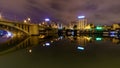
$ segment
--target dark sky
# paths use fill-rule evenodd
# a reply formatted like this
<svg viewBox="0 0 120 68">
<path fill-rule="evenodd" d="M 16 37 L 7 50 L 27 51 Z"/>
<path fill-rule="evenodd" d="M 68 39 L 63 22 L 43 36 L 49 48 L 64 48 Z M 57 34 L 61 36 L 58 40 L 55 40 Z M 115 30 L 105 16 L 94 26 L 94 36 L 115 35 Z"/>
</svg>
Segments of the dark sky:
<svg viewBox="0 0 120 68">
<path fill-rule="evenodd" d="M 77 16 L 80 15 L 85 15 L 89 22 L 93 22 L 95 24 L 109 24 L 116 23 L 120 22 L 120 0 L 0 0 L 0 10 L 5 18 L 13 19 L 16 18 L 16 20 L 22 20 L 27 17 L 31 17 L 34 22 L 43 20 L 43 19 L 47 17 L 52 19 L 53 20 L 60 21 L 64 21 L 65 23 L 69 23 L 69 21 L 72 21 L 77 20 Z"/>
</svg>

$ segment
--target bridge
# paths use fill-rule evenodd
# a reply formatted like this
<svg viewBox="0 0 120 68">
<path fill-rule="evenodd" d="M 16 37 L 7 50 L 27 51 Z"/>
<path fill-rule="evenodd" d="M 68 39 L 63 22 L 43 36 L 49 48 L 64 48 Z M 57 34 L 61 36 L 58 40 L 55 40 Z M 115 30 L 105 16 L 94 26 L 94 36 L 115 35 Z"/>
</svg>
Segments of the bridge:
<svg viewBox="0 0 120 68">
<path fill-rule="evenodd" d="M 0 20 L 0 30 L 4 30 L 12 32 L 13 34 L 20 35 L 39 35 L 39 26 L 36 24 L 25 23 L 19 22 L 13 22 Z"/>
</svg>

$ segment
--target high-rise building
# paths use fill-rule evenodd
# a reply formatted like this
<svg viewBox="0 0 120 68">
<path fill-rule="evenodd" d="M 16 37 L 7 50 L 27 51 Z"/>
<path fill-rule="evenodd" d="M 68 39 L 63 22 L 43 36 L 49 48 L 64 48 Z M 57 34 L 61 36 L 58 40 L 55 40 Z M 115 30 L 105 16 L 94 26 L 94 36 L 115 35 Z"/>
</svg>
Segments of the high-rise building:
<svg viewBox="0 0 120 68">
<path fill-rule="evenodd" d="M 87 18 L 86 20 L 85 16 L 78 16 L 78 20 L 79 18 L 77 25 L 77 29 L 81 30 L 85 30 L 85 28 L 87 25 Z"/>
</svg>

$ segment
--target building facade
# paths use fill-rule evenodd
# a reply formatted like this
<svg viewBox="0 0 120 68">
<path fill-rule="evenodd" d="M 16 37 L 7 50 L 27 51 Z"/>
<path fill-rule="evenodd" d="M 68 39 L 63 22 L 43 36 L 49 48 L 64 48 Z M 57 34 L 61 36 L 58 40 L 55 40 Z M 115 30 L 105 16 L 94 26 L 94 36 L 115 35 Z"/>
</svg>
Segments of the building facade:
<svg viewBox="0 0 120 68">
<path fill-rule="evenodd" d="M 78 30 L 85 30 L 85 28 L 87 25 L 87 19 L 86 18 L 82 18 L 78 20 L 77 27 Z"/>
</svg>

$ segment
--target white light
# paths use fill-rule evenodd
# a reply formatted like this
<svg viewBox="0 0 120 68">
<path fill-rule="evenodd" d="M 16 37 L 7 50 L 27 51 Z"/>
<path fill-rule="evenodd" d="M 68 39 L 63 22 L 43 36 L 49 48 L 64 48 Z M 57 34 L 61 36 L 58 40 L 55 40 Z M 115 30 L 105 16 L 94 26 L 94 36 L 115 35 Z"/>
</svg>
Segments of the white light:
<svg viewBox="0 0 120 68">
<path fill-rule="evenodd" d="M 84 50 L 84 47 L 82 47 L 78 46 L 77 49 L 80 50 Z"/>
<path fill-rule="evenodd" d="M 24 19 L 24 23 L 27 23 L 26 19 L 25 21 Z"/>
<path fill-rule="evenodd" d="M 7 32 L 7 37 L 12 37 L 13 36 L 11 32 Z"/>
<path fill-rule="evenodd" d="M 45 43 L 46 46 L 50 46 L 50 43 Z"/>
<path fill-rule="evenodd" d="M 29 21 L 32 19 L 28 18 L 28 22 Z"/>
<path fill-rule="evenodd" d="M 45 19 L 46 23 L 47 22 L 51 20 L 48 18 Z"/>
<path fill-rule="evenodd" d="M 85 18 L 85 16 L 78 16 L 79 19 Z"/>
<path fill-rule="evenodd" d="M 30 53 L 33 51 L 30 49 L 29 52 Z"/>
</svg>

